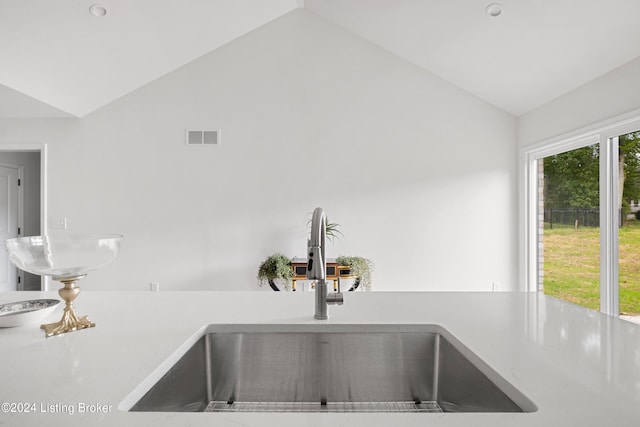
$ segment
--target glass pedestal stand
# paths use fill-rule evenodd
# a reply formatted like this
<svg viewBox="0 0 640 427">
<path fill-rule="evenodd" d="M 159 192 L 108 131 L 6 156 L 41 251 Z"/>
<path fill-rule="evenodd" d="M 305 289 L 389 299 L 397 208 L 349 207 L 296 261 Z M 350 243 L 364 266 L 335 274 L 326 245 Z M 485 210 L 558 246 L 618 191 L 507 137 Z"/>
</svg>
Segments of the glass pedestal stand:
<svg viewBox="0 0 640 427">
<path fill-rule="evenodd" d="M 43 324 L 40 328 L 44 330 L 47 338 L 48 337 L 91 327 L 95 327 L 95 323 L 91 322 L 86 316 L 77 317 L 73 308 L 73 302 L 80 293 L 80 288 L 76 286 L 76 282 L 87 275 L 82 273 L 81 275 L 66 277 L 53 277 L 53 279 L 62 283 L 64 287 L 59 289 L 58 293 L 62 299 L 66 302 L 63 315 L 60 321 L 48 324 Z"/>
</svg>

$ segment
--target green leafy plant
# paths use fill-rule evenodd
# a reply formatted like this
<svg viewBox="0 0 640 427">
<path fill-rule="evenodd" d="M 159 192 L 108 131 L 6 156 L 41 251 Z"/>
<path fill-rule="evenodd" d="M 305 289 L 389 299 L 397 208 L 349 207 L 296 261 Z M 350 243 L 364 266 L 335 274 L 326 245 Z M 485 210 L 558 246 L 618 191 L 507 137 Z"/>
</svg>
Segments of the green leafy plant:
<svg viewBox="0 0 640 427">
<path fill-rule="evenodd" d="M 291 283 L 293 276 L 291 265 L 292 260 L 284 255 L 276 252 L 276 254 L 269 256 L 259 267 L 257 276 L 259 285 L 262 286 L 267 283 L 275 290 L 273 280 L 280 279 L 285 282 L 285 290 L 291 290 Z"/>
<path fill-rule="evenodd" d="M 343 236 L 343 234 L 340 230 L 341 225 L 337 223 L 330 222 L 328 217 L 326 217 L 326 226 L 325 230 L 326 236 L 329 240 L 333 241 L 335 237 Z M 307 220 L 307 225 L 310 230 L 311 227 L 312 219 Z"/>
<path fill-rule="evenodd" d="M 370 290 L 372 282 L 372 274 L 374 267 L 374 265 L 372 261 L 366 258 L 351 256 L 341 256 L 336 259 L 337 264 L 343 266 L 349 266 L 351 269 L 351 274 L 357 276 L 363 289 Z"/>
</svg>

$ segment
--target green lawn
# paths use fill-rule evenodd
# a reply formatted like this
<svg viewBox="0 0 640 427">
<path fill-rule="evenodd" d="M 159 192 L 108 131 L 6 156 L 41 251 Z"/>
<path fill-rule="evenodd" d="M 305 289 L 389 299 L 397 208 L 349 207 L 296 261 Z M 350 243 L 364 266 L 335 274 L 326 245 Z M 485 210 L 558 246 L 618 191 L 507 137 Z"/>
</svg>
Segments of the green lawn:
<svg viewBox="0 0 640 427">
<path fill-rule="evenodd" d="M 587 307 L 598 310 L 600 305 L 599 270 L 599 229 L 586 227 L 575 229 L 571 227 L 553 225 L 554 229 L 544 229 L 544 293 Z M 640 314 L 640 221 L 629 221 L 619 232 L 619 259 L 620 311 L 625 314 Z"/>
</svg>

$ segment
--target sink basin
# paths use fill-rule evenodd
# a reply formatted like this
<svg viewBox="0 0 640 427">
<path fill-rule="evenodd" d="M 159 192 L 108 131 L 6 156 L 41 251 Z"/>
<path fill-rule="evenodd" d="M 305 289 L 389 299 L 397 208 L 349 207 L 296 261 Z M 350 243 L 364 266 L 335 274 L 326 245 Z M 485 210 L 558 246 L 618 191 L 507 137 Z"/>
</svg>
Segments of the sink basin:
<svg viewBox="0 0 640 427">
<path fill-rule="evenodd" d="M 226 412 L 230 411 L 291 412 L 531 412 L 537 410 L 534 404 L 442 327 L 427 325 L 209 325 L 198 333 L 122 402 L 121 409 L 133 411 L 187 412 Z"/>
</svg>

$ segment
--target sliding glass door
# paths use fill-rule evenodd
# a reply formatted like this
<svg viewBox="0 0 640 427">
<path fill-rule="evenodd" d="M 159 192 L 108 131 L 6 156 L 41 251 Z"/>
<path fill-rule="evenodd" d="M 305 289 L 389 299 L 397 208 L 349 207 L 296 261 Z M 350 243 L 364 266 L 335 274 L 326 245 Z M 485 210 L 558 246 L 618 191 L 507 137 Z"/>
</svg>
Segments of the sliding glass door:
<svg viewBox="0 0 640 427">
<path fill-rule="evenodd" d="M 600 238 L 599 143 L 544 157 L 538 161 L 538 171 L 541 182 L 539 197 L 542 212 L 539 216 L 540 241 L 539 246 L 540 277 L 539 282 L 540 290 L 547 294 L 596 310 L 600 310 Z"/>
<path fill-rule="evenodd" d="M 640 316 L 640 131 L 621 132 L 626 126 L 615 126 L 568 140 L 531 150 L 526 157 L 528 178 L 527 191 L 527 232 L 525 236 L 526 273 L 530 288 L 574 303 L 612 315 Z M 640 128 L 640 117 L 635 122 L 635 129 Z"/>
</svg>

